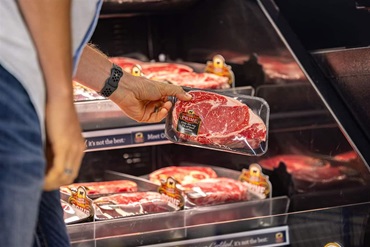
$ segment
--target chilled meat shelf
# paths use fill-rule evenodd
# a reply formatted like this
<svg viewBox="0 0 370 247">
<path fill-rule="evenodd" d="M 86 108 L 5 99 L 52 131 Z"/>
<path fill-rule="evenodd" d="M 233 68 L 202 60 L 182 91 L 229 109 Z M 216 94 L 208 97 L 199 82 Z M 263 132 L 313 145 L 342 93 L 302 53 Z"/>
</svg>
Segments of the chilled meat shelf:
<svg viewBox="0 0 370 247">
<path fill-rule="evenodd" d="M 304 247 L 319 246 L 362 247 L 370 245 L 370 208 L 369 135 L 367 127 L 369 119 L 366 82 L 369 78 L 368 63 L 369 48 L 363 45 L 368 41 L 365 34 L 350 40 L 350 46 L 334 47 L 343 40 L 331 41 L 329 35 L 325 34 L 320 48 L 321 35 L 306 38 L 314 32 L 309 25 L 299 28 L 304 21 L 286 6 L 295 1 L 265 0 L 239 0 L 157 1 L 157 7 L 167 3 L 169 8 L 147 10 L 155 1 L 128 1 L 105 0 L 103 6 L 102 16 L 92 40 L 105 52 L 113 57 L 137 55 L 147 61 L 154 61 L 163 55 L 167 60 L 163 62 L 179 62 L 202 72 L 205 64 L 216 54 L 222 54 L 227 62 L 233 66 L 237 88 L 231 89 L 239 94 L 238 88 L 247 87 L 248 92 L 240 93 L 260 97 L 266 100 L 270 106 L 268 151 L 261 157 L 251 157 L 218 151 L 173 144 L 166 138 L 164 132 L 165 122 L 154 124 L 139 124 L 129 118 L 115 105 L 107 99 L 75 102 L 88 149 L 77 181 L 83 182 L 112 180 L 130 176 L 146 180 L 150 172 L 165 167 L 197 164 L 232 170 L 234 178 L 252 163 L 261 163 L 273 186 L 272 198 L 193 208 L 179 211 L 73 224 L 67 226 L 73 246 L 293 246 Z M 370 14 L 355 8 L 353 0 L 337 0 L 341 11 L 350 8 L 348 20 L 359 13 L 358 27 L 362 26 Z M 324 12 L 332 5 L 315 1 L 301 0 L 306 4 L 297 7 L 312 6 L 310 13 L 313 18 L 325 17 Z M 323 18 L 321 28 L 329 27 L 330 21 Z M 359 38 L 364 38 L 357 48 L 353 45 Z M 339 31 L 331 26 L 330 32 Z M 157 190 L 150 186 L 146 190 Z M 348 32 L 348 25 L 342 28 Z"/>
</svg>

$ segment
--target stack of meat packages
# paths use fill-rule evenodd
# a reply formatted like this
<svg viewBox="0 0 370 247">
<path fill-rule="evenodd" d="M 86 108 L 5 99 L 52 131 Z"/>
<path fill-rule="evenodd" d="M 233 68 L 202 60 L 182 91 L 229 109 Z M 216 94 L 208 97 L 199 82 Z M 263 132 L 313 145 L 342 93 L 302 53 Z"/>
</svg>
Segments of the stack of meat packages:
<svg viewBox="0 0 370 247">
<path fill-rule="evenodd" d="M 212 73 L 198 73 L 194 71 L 192 67 L 183 64 L 173 63 L 149 62 L 143 62 L 139 60 L 123 57 L 113 57 L 109 59 L 114 63 L 118 65 L 124 70 L 135 75 L 143 76 L 149 79 L 177 85 L 182 86 L 201 89 L 223 89 L 230 88 L 229 78 L 224 76 L 220 76 Z"/>
<path fill-rule="evenodd" d="M 68 194 L 75 192 L 81 193 L 77 197 L 87 197 L 91 199 L 94 208 L 96 220 L 101 220 L 119 218 L 138 215 L 176 211 L 179 210 L 157 191 L 141 191 L 136 182 L 131 180 L 115 180 L 111 181 L 76 183 L 66 186 L 60 188 L 61 193 Z M 218 176 L 213 168 L 205 166 L 171 166 L 159 169 L 149 174 L 147 182 L 153 185 L 155 184 L 159 186 L 170 177 L 176 180 L 181 191 L 185 199 L 187 209 L 199 206 L 208 206 L 248 200 L 248 193 L 247 188 L 242 182 L 231 178 Z M 84 190 L 79 189 L 83 186 Z"/>
<path fill-rule="evenodd" d="M 116 180 L 112 181 L 93 182 L 81 183 L 76 183 L 66 186 L 60 188 L 61 193 L 70 194 L 74 191 L 79 192 L 78 197 L 87 197 L 92 199 L 92 203 L 95 211 L 95 220 L 101 220 L 119 218 L 130 216 L 156 213 L 176 211 L 177 210 L 166 202 L 158 192 L 148 191 L 140 191 L 136 182 L 129 180 Z M 80 187 L 84 188 L 82 191 Z"/>
<path fill-rule="evenodd" d="M 186 65 L 175 63 L 145 62 L 135 59 L 123 57 L 112 57 L 110 60 L 121 67 L 126 72 L 139 76 L 143 76 L 149 79 L 182 86 L 201 89 L 225 89 L 230 88 L 229 78 L 211 73 L 196 73 L 192 67 Z M 74 101 L 83 101 L 105 99 L 94 91 L 82 85 L 77 82 L 73 82 L 74 92 Z"/>
<path fill-rule="evenodd" d="M 185 194 L 186 207 L 190 208 L 196 206 L 205 206 L 228 203 L 248 200 L 248 194 L 247 187 L 241 182 L 231 178 L 218 176 L 213 168 L 205 166 L 169 166 L 157 170 L 149 174 L 149 180 L 155 184 L 159 185 L 171 177 L 177 181 L 180 188 Z"/>
</svg>

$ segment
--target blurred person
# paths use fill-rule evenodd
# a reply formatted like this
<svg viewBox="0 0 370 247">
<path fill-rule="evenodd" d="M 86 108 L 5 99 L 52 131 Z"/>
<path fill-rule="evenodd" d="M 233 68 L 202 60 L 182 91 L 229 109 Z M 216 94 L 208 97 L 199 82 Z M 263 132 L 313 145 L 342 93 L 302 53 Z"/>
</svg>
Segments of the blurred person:
<svg viewBox="0 0 370 247">
<path fill-rule="evenodd" d="M 0 30 L 0 196 L 0 242 L 2 246 L 13 247 L 44 246 L 70 246 L 60 202 L 59 187 L 73 182 L 78 174 L 85 146 L 73 100 L 72 79 L 103 94 L 114 102 L 130 117 L 139 122 L 159 122 L 166 116 L 171 105 L 166 96 L 175 96 L 182 100 L 188 100 L 192 98 L 179 87 L 149 80 L 122 72 L 109 61 L 107 57 L 92 46 L 87 45 L 96 25 L 102 4 L 102 0 L 3 0 L 0 6 L 1 25 Z M 118 85 L 106 85 L 113 80 L 117 80 Z"/>
</svg>

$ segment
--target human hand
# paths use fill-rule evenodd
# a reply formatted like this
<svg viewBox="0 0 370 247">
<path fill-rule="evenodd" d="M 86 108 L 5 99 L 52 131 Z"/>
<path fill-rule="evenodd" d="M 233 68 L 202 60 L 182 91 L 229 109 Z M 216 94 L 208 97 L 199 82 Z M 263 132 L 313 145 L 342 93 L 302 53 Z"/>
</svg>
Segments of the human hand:
<svg viewBox="0 0 370 247">
<path fill-rule="evenodd" d="M 134 76 L 128 73 L 124 73 L 117 90 L 109 98 L 114 102 L 131 118 L 139 122 L 159 122 L 165 118 L 172 106 L 172 102 L 168 100 L 168 96 L 174 96 L 181 100 L 187 101 L 191 99 L 191 95 L 187 94 L 180 86 L 173 85 L 161 82 L 151 80 L 141 77 Z"/>
<path fill-rule="evenodd" d="M 44 182 L 44 190 L 48 191 L 57 189 L 61 186 L 71 184 L 77 176 L 79 171 L 85 147 L 84 140 L 81 133 L 81 129 L 79 123 L 72 99 L 56 98 L 48 101 L 46 105 L 46 129 L 47 141 L 46 152 L 48 168 Z"/>
</svg>

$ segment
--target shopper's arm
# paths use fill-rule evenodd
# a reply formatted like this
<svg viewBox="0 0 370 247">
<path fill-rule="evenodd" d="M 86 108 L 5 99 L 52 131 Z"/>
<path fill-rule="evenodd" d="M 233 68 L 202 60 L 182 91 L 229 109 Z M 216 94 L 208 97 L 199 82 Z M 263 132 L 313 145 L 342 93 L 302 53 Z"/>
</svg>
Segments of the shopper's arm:
<svg viewBox="0 0 370 247">
<path fill-rule="evenodd" d="M 175 96 L 181 100 L 190 100 L 191 96 L 185 93 L 181 87 L 164 83 L 154 81 L 139 77 L 134 76 L 129 73 L 124 72 L 117 89 L 109 98 L 119 106 L 128 116 L 137 121 L 142 122 L 157 122 L 162 120 L 167 115 L 168 111 L 171 107 L 171 102 L 167 100 L 167 96 Z M 102 89 L 107 78 L 110 74 L 112 64 L 104 54 L 90 45 L 87 45 L 84 50 L 80 61 L 78 67 L 77 73 L 74 79 L 78 82 L 98 92 Z"/>
<path fill-rule="evenodd" d="M 47 190 L 57 189 L 62 185 L 71 183 L 77 175 L 85 147 L 79 123 L 73 102 L 72 73 L 71 22 L 71 4 L 70 0 L 18 0 L 19 7 L 34 42 L 46 85 L 46 130 L 49 152 L 52 159 L 48 160 L 49 170 L 46 176 L 44 188 Z M 72 170 L 71 174 L 66 173 L 66 168 Z"/>
</svg>

